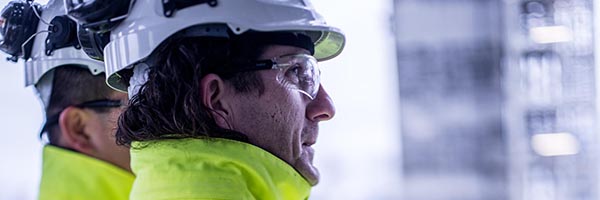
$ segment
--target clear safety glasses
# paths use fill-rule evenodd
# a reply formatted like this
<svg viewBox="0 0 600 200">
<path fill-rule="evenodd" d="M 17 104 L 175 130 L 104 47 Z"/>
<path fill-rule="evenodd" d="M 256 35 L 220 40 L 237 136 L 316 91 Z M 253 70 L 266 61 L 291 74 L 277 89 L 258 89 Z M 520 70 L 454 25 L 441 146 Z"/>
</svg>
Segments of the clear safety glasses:
<svg viewBox="0 0 600 200">
<path fill-rule="evenodd" d="M 255 66 L 259 69 L 275 69 L 279 71 L 277 78 L 279 82 L 292 89 L 296 89 L 301 93 L 305 95 L 312 100 L 316 98 L 320 85 L 320 70 L 318 66 L 316 58 L 310 55 L 304 54 L 295 54 L 291 55 L 285 55 L 267 60 L 257 61 Z"/>
<path fill-rule="evenodd" d="M 237 73 L 260 70 L 280 70 L 276 78 L 280 83 L 289 88 L 297 90 L 312 100 L 316 98 L 320 85 L 320 70 L 317 63 L 317 59 L 311 55 L 303 54 L 291 54 L 281 56 L 266 60 L 262 60 L 251 62 L 250 64 L 232 65 L 236 67 L 216 69 L 214 73 L 227 77 Z"/>
</svg>

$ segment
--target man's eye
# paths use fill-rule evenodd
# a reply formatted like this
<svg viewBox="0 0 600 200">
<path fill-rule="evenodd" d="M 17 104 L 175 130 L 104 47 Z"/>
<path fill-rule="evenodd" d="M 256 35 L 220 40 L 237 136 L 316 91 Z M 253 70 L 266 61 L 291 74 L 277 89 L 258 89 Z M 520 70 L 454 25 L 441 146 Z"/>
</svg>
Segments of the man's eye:
<svg viewBox="0 0 600 200">
<path fill-rule="evenodd" d="M 301 67 L 297 66 L 299 65 L 294 65 L 291 70 L 291 72 L 292 72 L 296 75 L 300 74 L 301 72 Z"/>
<path fill-rule="evenodd" d="M 302 68 L 300 65 L 296 64 L 295 64 L 289 68 L 286 72 L 286 76 L 288 80 L 292 81 L 294 83 L 298 83 L 300 77 L 303 72 L 302 73 Z"/>
</svg>

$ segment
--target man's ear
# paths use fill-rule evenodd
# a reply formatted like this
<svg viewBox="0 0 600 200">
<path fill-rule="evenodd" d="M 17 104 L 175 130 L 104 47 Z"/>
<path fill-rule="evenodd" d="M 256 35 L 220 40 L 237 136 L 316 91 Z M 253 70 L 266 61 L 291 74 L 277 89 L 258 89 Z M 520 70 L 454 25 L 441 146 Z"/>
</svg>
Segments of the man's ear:
<svg viewBox="0 0 600 200">
<path fill-rule="evenodd" d="M 205 107 L 209 109 L 215 121 L 220 127 L 225 128 L 231 128 L 228 123 L 228 119 L 230 111 L 230 108 L 226 99 L 226 90 L 224 81 L 216 74 L 209 74 L 202 78 L 201 83 L 201 97 L 202 103 Z"/>
<path fill-rule="evenodd" d="M 68 107 L 62 111 L 59 118 L 59 124 L 61 131 L 61 138 L 63 145 L 67 147 L 88 155 L 92 155 L 94 150 L 89 133 L 85 133 L 85 126 L 89 119 L 88 113 L 84 112 L 82 109 L 74 107 Z"/>
</svg>

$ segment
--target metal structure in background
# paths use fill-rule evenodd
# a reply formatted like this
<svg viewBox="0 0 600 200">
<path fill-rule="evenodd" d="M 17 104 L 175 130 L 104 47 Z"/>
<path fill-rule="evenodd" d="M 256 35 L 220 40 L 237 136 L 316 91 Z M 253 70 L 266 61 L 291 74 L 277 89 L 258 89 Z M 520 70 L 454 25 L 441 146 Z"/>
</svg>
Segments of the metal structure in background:
<svg viewBox="0 0 600 200">
<path fill-rule="evenodd" d="M 394 18 L 400 85 L 402 138 L 404 173 L 404 199 L 436 200 L 505 200 L 509 197 L 506 186 L 508 182 L 506 148 L 502 126 L 502 111 L 501 64 L 503 47 L 501 37 L 502 18 L 501 1 L 461 0 L 396 0 Z"/>
<path fill-rule="evenodd" d="M 598 119 L 596 71 L 594 67 L 593 10 L 592 0 L 395 0 L 393 22 L 396 42 L 400 84 L 404 174 L 404 199 L 443 200 L 591 200 L 600 198 L 597 192 L 600 166 L 598 162 Z"/>
<path fill-rule="evenodd" d="M 597 105 L 593 31 L 593 5 L 591 0 L 521 0 L 506 4 L 505 41 L 506 52 L 503 81 L 505 86 L 505 109 L 507 114 L 504 119 L 506 129 L 507 147 L 511 149 L 510 153 L 511 199 L 592 200 L 598 199 L 598 153 Z"/>
</svg>

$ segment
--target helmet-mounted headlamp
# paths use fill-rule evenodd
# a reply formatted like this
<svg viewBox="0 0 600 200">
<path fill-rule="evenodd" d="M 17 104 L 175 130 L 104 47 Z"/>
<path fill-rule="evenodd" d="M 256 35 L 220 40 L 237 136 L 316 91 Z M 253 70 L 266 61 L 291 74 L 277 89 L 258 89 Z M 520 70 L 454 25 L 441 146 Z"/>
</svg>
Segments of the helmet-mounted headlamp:
<svg viewBox="0 0 600 200">
<path fill-rule="evenodd" d="M 81 0 L 65 0 L 65 4 L 68 16 L 77 22 L 77 37 L 83 50 L 90 58 L 102 61 L 103 59 L 103 49 L 109 41 L 110 31 L 122 21 L 125 19 L 129 11 L 132 1 L 130 0 L 120 0 L 116 1 L 112 0 L 91 0 L 87 1 Z"/>
<path fill-rule="evenodd" d="M 117 25 L 124 19 L 125 19 L 129 11 L 131 4 L 131 0 L 120 0 L 116 1 L 112 0 L 90 0 L 86 1 L 82 0 L 65 0 L 65 4 L 68 15 L 84 28 L 93 32 L 108 32 Z"/>
<path fill-rule="evenodd" d="M 105 46 L 106 46 L 110 39 L 110 32 L 97 33 L 86 30 L 82 25 L 79 25 L 77 29 L 77 35 L 78 39 L 83 51 L 91 58 L 95 60 L 103 61 L 104 59 L 103 54 L 103 50 Z"/>
<path fill-rule="evenodd" d="M 8 5 L 4 7 L 0 15 L 0 50 L 5 52 L 12 56 L 7 59 L 16 62 L 20 56 L 24 59 L 28 59 L 31 54 L 31 49 L 33 45 L 32 40 L 36 32 L 39 20 L 40 10 L 40 5 L 29 1 L 11 1 Z"/>
</svg>

